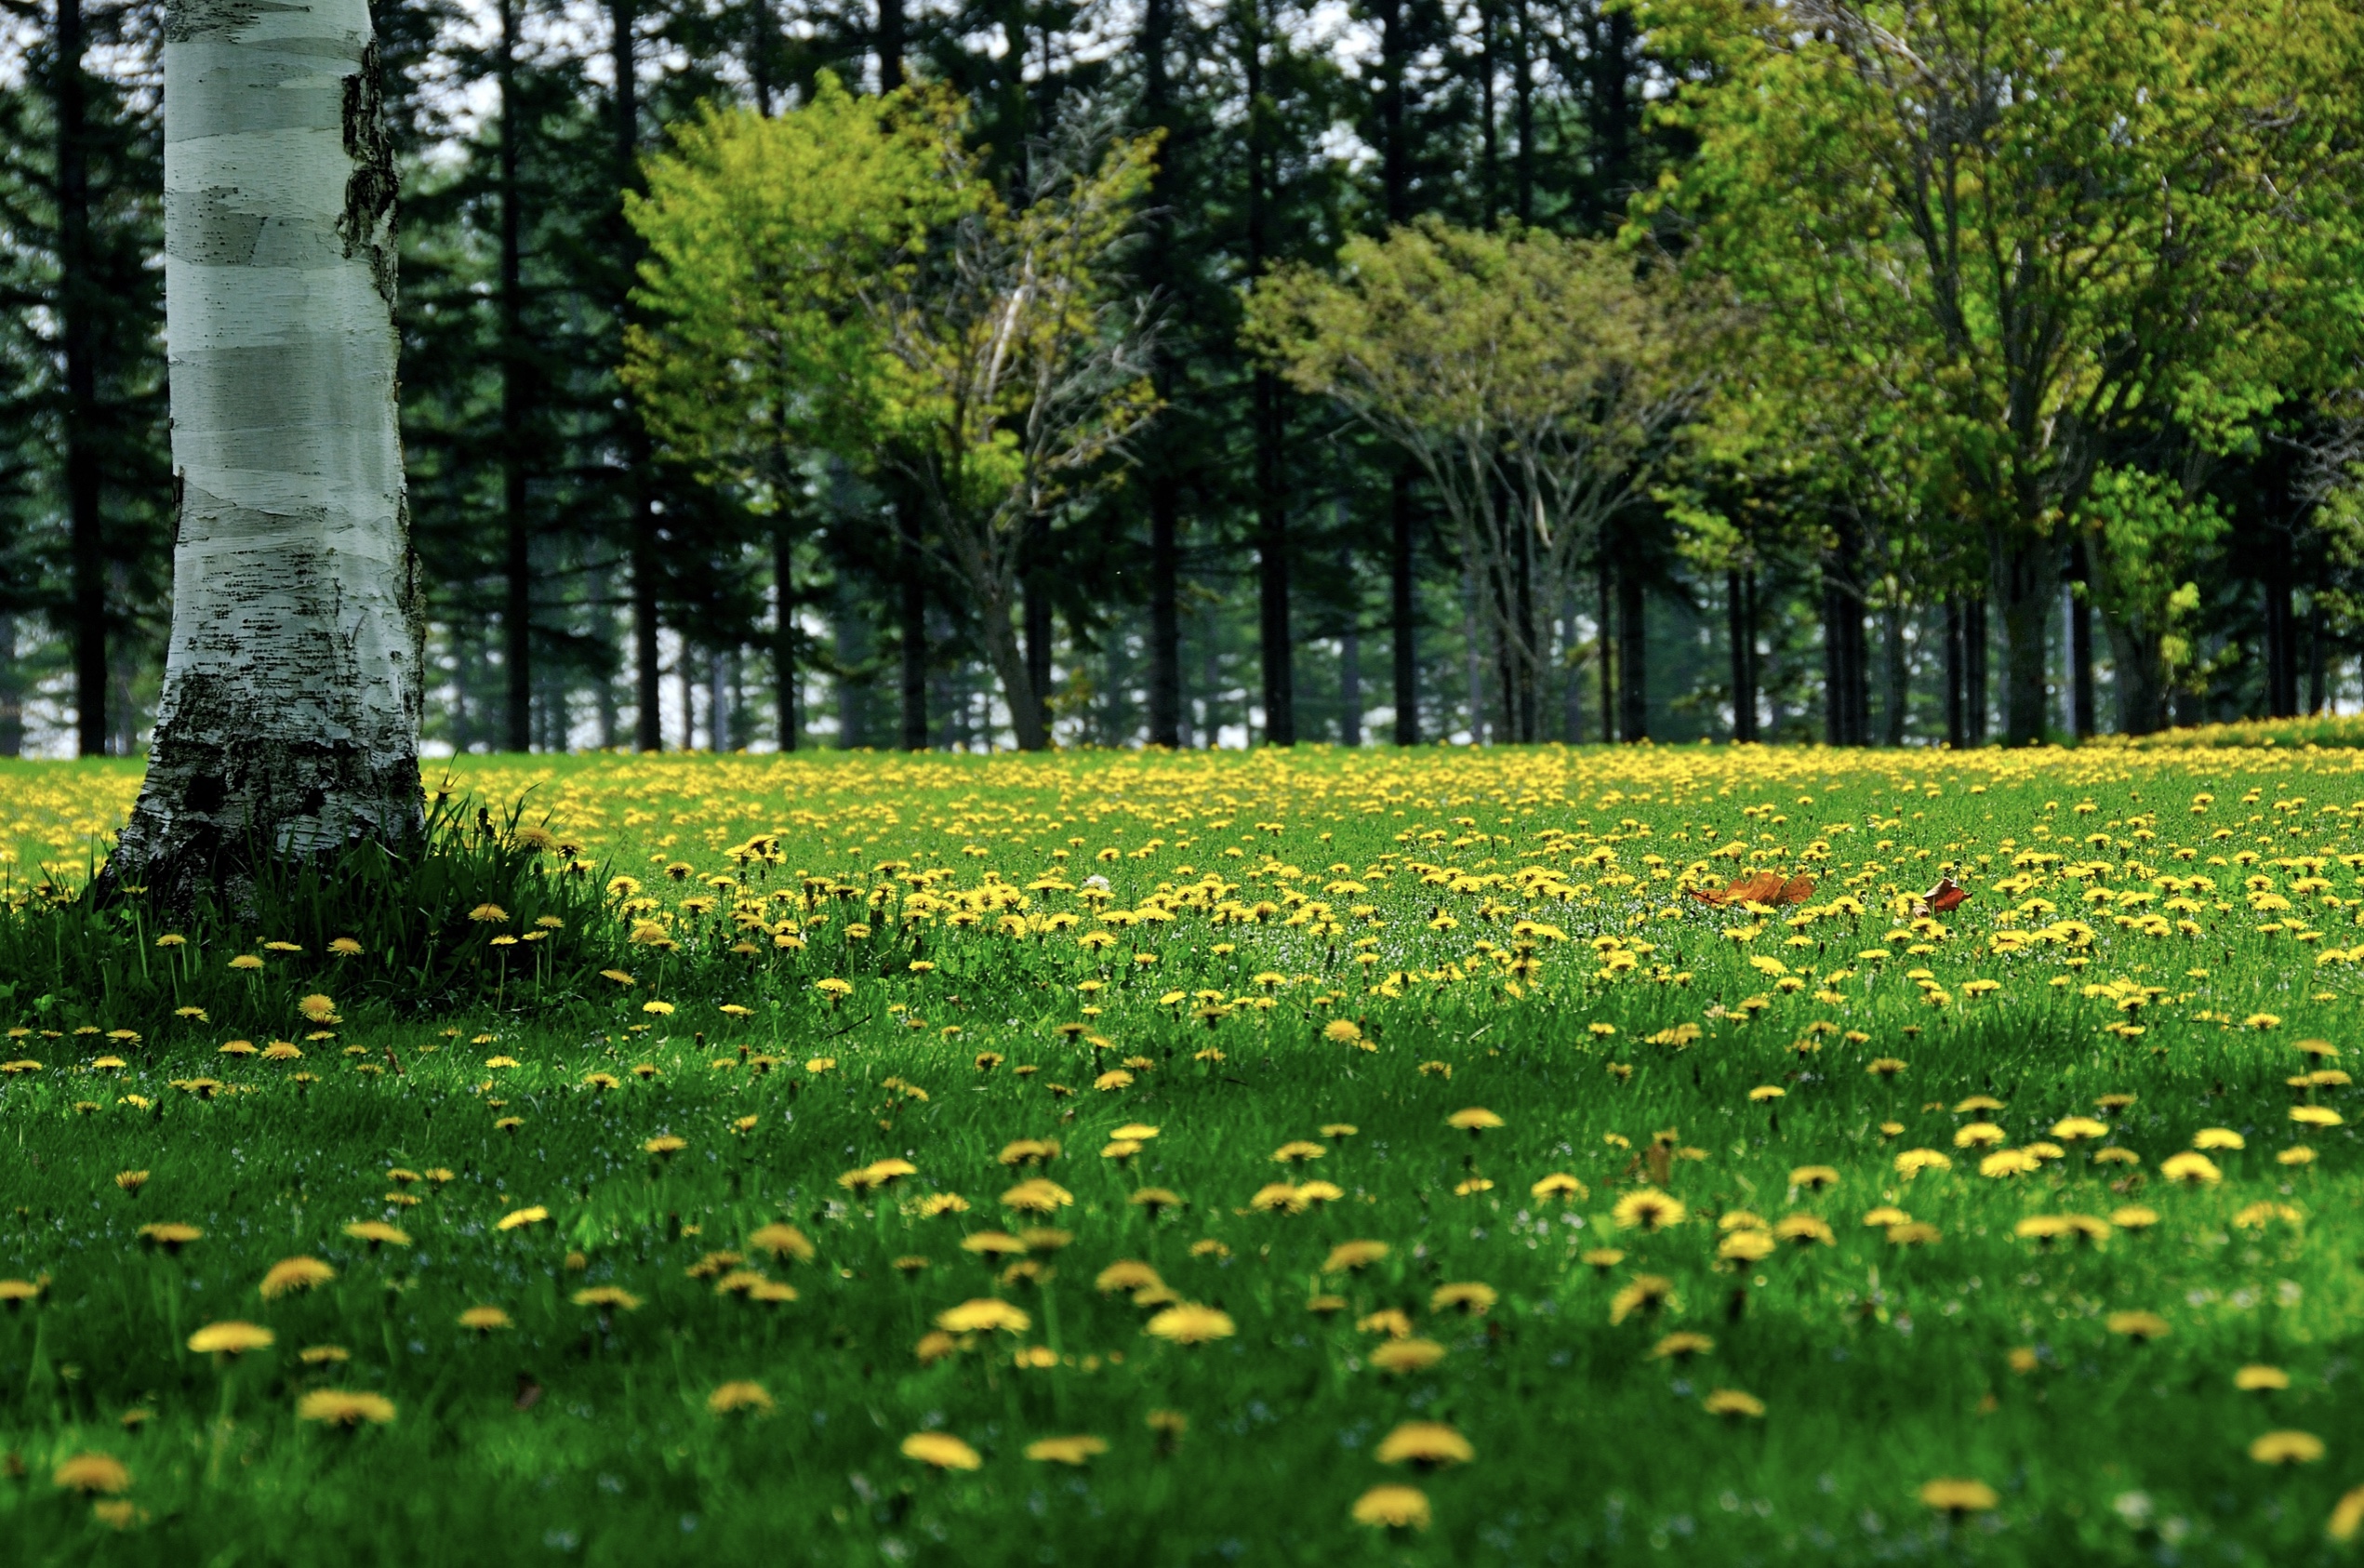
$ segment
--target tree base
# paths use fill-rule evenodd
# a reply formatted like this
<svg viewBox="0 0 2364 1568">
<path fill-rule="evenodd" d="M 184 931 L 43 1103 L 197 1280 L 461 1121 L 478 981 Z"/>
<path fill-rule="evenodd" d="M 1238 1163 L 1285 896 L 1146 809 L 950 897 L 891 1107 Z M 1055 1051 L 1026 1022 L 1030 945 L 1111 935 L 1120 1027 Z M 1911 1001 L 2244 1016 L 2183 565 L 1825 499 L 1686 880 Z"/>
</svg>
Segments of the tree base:
<svg viewBox="0 0 2364 1568">
<path fill-rule="evenodd" d="M 323 862 L 367 841 L 399 851 L 416 846 L 424 830 L 423 793 L 416 754 L 379 752 L 350 742 L 262 740 L 234 747 L 177 738 L 160 731 L 139 804 L 90 892 L 99 900 L 137 895 L 167 912 L 187 914 L 205 901 L 246 918 L 253 914 L 255 875 L 265 867 Z"/>
</svg>

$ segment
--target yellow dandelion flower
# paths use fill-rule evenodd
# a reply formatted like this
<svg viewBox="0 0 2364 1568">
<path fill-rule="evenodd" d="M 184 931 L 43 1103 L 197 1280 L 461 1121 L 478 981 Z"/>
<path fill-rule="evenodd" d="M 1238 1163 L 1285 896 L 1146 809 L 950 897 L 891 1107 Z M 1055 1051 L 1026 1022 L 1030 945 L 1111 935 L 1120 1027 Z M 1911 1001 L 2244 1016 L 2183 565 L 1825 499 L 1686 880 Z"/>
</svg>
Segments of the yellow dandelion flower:
<svg viewBox="0 0 2364 1568">
<path fill-rule="evenodd" d="M 1332 1274 L 1361 1270 L 1385 1257 L 1389 1250 L 1386 1242 L 1368 1240 L 1353 1240 L 1339 1243 L 1332 1248 L 1322 1267 L 1322 1272 Z"/>
<path fill-rule="evenodd" d="M 1351 1507 L 1351 1516 L 1355 1522 L 1375 1528 L 1427 1530 L 1432 1521 L 1429 1500 L 1416 1488 L 1401 1485 L 1382 1485 L 1370 1488 Z"/>
<path fill-rule="evenodd" d="M 1680 1331 L 1664 1335 L 1648 1353 L 1648 1360 L 1672 1360 L 1681 1362 L 1695 1355 L 1707 1354 L 1713 1349 L 1713 1341 L 1708 1335 L 1688 1331 Z"/>
<path fill-rule="evenodd" d="M 1025 1213 L 1048 1215 L 1074 1203 L 1073 1194 L 1045 1178 L 1037 1177 L 1022 1182 L 1005 1191 L 1000 1201 L 1004 1206 Z"/>
<path fill-rule="evenodd" d="M 742 1412 L 759 1415 L 768 1414 L 775 1408 L 774 1400 L 760 1383 L 750 1380 L 726 1381 L 714 1389 L 706 1402 L 710 1413 L 720 1415 Z"/>
<path fill-rule="evenodd" d="M 182 1247 L 203 1237 L 203 1231 L 197 1228 L 179 1223 L 162 1222 L 142 1225 L 136 1233 L 143 1243 L 160 1247 L 169 1254 L 176 1254 Z"/>
<path fill-rule="evenodd" d="M 1612 1299 L 1611 1322 L 1617 1325 L 1638 1312 L 1648 1315 L 1677 1304 L 1672 1282 L 1663 1276 L 1642 1274 L 1637 1276 Z M 1737 1231 L 1734 1236 L 1752 1233 Z"/>
<path fill-rule="evenodd" d="M 397 1411 L 392 1402 L 374 1392 L 320 1389 L 304 1394 L 298 1403 L 298 1419 L 352 1428 L 365 1423 L 382 1425 L 392 1422 Z"/>
<path fill-rule="evenodd" d="M 2040 1161 L 2027 1150 L 2012 1149 L 1999 1150 L 1983 1157 L 1978 1169 L 1983 1176 L 2000 1178 L 2033 1173 L 2040 1167 Z"/>
<path fill-rule="evenodd" d="M 1454 1427 L 1442 1422 L 1417 1421 L 1400 1424 L 1380 1442 L 1375 1456 L 1382 1464 L 1410 1463 L 1422 1469 L 1471 1461 L 1475 1456 L 1474 1447 Z"/>
<path fill-rule="evenodd" d="M 2321 1460 L 2326 1451 L 2323 1441 L 2308 1432 L 2295 1430 L 2277 1430 L 2262 1434 L 2250 1444 L 2248 1451 L 2252 1459 L 2262 1464 L 2278 1465 L 2309 1464 Z"/>
<path fill-rule="evenodd" d="M 999 1331 L 1023 1334 L 1030 1325 L 1031 1320 L 1028 1313 L 1009 1303 L 994 1298 L 977 1298 L 940 1312 L 935 1320 L 937 1327 L 949 1333 L 961 1334 Z"/>
<path fill-rule="evenodd" d="M 583 1288 L 574 1293 L 571 1298 L 574 1304 L 604 1311 L 616 1310 L 633 1311 L 643 1305 L 641 1298 L 619 1287 L 608 1285 Z"/>
<path fill-rule="evenodd" d="M 1144 1329 L 1146 1333 L 1175 1344 L 1193 1346 L 1229 1336 L 1235 1333 L 1235 1324 L 1229 1316 L 1217 1309 L 1199 1304 L 1184 1302 L 1164 1309 L 1151 1318 Z"/>
<path fill-rule="evenodd" d="M 268 1300 L 312 1289 L 336 1279 L 336 1270 L 325 1261 L 306 1255 L 281 1260 L 267 1272 L 259 1287 L 261 1296 Z"/>
<path fill-rule="evenodd" d="M 1909 1180 L 1923 1171 L 1946 1171 L 1951 1169 L 1952 1162 L 1950 1158 L 1938 1150 L 1923 1148 L 1902 1151 L 1894 1158 L 1893 1168 L 1902 1178 Z"/>
<path fill-rule="evenodd" d="M 1993 1488 L 1983 1482 L 1970 1479 L 1938 1478 L 1924 1483 L 1919 1490 L 1919 1501 L 1932 1509 L 1959 1517 L 1969 1513 L 1990 1511 L 1998 1506 L 1999 1499 Z"/>
<path fill-rule="evenodd" d="M 1558 1201 L 1564 1202 L 1579 1201 L 1588 1196 L 1588 1191 L 1584 1183 L 1574 1176 L 1564 1173 L 1553 1173 L 1539 1179 L 1531 1186 L 1531 1196 L 1539 1202 Z"/>
<path fill-rule="evenodd" d="M 188 1348 L 193 1353 L 219 1355 L 226 1359 L 233 1359 L 246 1352 L 268 1348 L 276 1341 L 272 1331 L 252 1323 L 237 1321 L 226 1321 L 205 1325 L 189 1337 Z"/>
<path fill-rule="evenodd" d="M 2327 1521 L 2327 1534 L 2334 1540 L 2344 1543 L 2354 1539 L 2364 1527 L 2364 1486 L 2358 1486 L 2343 1495 Z"/>
<path fill-rule="evenodd" d="M 1653 1232 L 1683 1224 L 1689 1216 L 1687 1206 L 1680 1200 L 1652 1188 L 1643 1187 L 1622 1196 L 1613 1207 L 1613 1219 L 1622 1229 L 1640 1229 Z"/>
<path fill-rule="evenodd" d="M 1381 1371 L 1397 1375 L 1405 1375 L 1426 1370 L 1444 1359 L 1447 1348 L 1436 1341 L 1420 1337 L 1390 1338 L 1374 1349 L 1369 1358 L 1371 1364 Z"/>
<path fill-rule="evenodd" d="M 1092 1458 L 1107 1453 L 1109 1449 L 1106 1440 L 1091 1434 L 1040 1439 L 1029 1443 L 1023 1451 L 1028 1459 L 1038 1462 L 1064 1464 L 1072 1467 L 1082 1467 Z"/>
<path fill-rule="evenodd" d="M 1737 1229 L 1723 1236 L 1716 1249 L 1719 1260 L 1744 1265 L 1759 1262 L 1771 1256 L 1775 1249 L 1775 1242 L 1769 1230 Z"/>
<path fill-rule="evenodd" d="M 95 1494 L 118 1495 L 129 1487 L 132 1478 L 127 1467 L 112 1455 L 96 1453 L 82 1453 L 61 1461 L 52 1471 L 53 1483 L 61 1490 L 74 1491 L 88 1495 Z"/>
<path fill-rule="evenodd" d="M 900 1445 L 900 1452 L 906 1456 L 938 1469 L 977 1470 L 984 1461 L 976 1450 L 958 1437 L 943 1432 L 921 1432 L 907 1437 Z"/>
</svg>

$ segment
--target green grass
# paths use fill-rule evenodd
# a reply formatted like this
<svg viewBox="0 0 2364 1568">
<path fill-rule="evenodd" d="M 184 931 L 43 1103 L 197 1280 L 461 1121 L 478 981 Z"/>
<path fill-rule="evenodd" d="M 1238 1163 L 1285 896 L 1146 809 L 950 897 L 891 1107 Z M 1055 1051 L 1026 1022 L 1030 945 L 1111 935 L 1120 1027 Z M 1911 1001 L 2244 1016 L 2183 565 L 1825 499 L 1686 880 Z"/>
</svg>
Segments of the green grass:
<svg viewBox="0 0 2364 1568">
<path fill-rule="evenodd" d="M 2177 750 L 2198 748 L 2302 747 L 2351 748 L 2364 743 L 2364 716 L 2318 715 L 2275 719 L 2250 720 L 2169 730 L 2136 738 L 2105 740 L 2103 744 L 2145 750 Z"/>
<path fill-rule="evenodd" d="M 2280 1165 L 2306 1036 L 2351 1052 L 2355 965 L 2315 958 L 2356 934 L 2357 789 L 2342 756 L 2238 751 L 1948 757 L 1692 751 L 973 762 L 480 764 L 470 782 L 507 799 L 534 769 L 592 854 L 623 865 L 678 857 L 798 917 L 805 948 L 729 955 L 724 913 L 680 915 L 632 986 L 530 1017 L 487 1007 L 429 1021 L 364 1005 L 297 1063 L 224 1060 L 212 1032 L 54 1003 L 15 1046 L 44 1067 L 0 1082 L 12 1215 L 0 1275 L 49 1281 L 39 1303 L 0 1314 L 0 1444 L 25 1471 L 0 1490 L 10 1561 L 1105 1562 L 2343 1562 L 2325 1521 L 2364 1474 L 2364 1416 L 2353 1396 L 2364 1241 L 2353 1128 L 2308 1131 L 2314 1164 Z M 1104 871 L 1122 909 L 1216 866 L 1244 904 L 1294 884 L 1332 904 L 1338 931 L 1179 913 L 1095 955 L 1073 938 L 1099 924 L 1075 893 L 1029 896 L 1080 924 L 1019 938 L 933 919 L 844 936 L 888 859 L 952 872 L 931 891 Z M 961 1238 L 1030 1222 L 1000 1207 L 1013 1139 L 1057 1138 L 1046 1175 L 1073 1195 L 1043 1282 L 1010 1281 Z M 2122 1093 L 2107 1138 L 2142 1163 L 2105 1166 L 2075 1143 L 2034 1176 L 1981 1177 L 1950 1106 L 1979 1093 L 2018 1146 Z M 1744 826 L 1759 863 L 1812 869 L 1823 883 L 1796 928 L 1676 896 Z M 1144 1335 L 1149 1311 L 1093 1282 L 1116 1259 L 1147 1261 L 1180 1298 L 1219 1307 L 1236 1332 L 1193 1348 Z M 690 1269 L 781 1218 L 811 1237 L 813 1261 L 749 1260 L 799 1293 L 777 1307 L 720 1296 Z M 1835 1240 L 1721 1269 L 1716 1216 L 1821 1216 Z M 1016 1303 L 1031 1322 L 926 1365 L 913 1352 L 941 1310 L 986 1296 Z M 1412 1420 L 1451 1423 L 1477 1457 L 1425 1477 L 1375 1460 L 1388 1431 Z M 2022 1217 L 2152 1206 L 2156 1227 L 2046 1249 L 2012 1234 Z M 129 1467 L 124 1529 L 51 1482 L 57 1463 L 90 1451 Z M 1385 1375 L 1358 1320 L 1393 1308 L 1447 1351 L 1428 1371 Z M 382 1392 L 394 1421 L 346 1433 L 297 1420 L 298 1398 L 318 1386 Z M 1659 1233 L 1615 1225 L 1617 1199 L 1660 1178 L 1646 1151 L 1664 1134 L 1663 1183 L 1693 1217 Z M 2173 1187 L 2159 1165 L 2210 1126 L 2243 1135 L 2214 1187 Z M 1996 954 L 1998 915 L 2037 897 L 2091 931 Z M 1355 1499 L 1387 1482 L 1418 1486 L 1434 1513 L 1424 1533 L 1355 1524 Z M 202 1323 L 260 1322 L 278 1342 L 225 1369 L 185 1347 Z M 1409 861 L 1487 875 L 1550 865 L 1569 893 L 1427 885 Z M 1974 893 L 1936 932 L 1891 914 L 1949 863 Z M 899 1453 L 906 1435 L 940 1428 L 982 1454 L 976 1472 L 936 1472 Z M 105 1043 L 58 1030 L 68 1013 L 149 1034 L 120 1072 L 88 1070 Z M 1917 1497 L 1936 1476 L 1985 1481 L 1999 1506 L 1950 1520 Z M 263 1301 L 262 1275 L 299 1254 L 339 1270 L 319 1291 Z M 1321 1178 L 1344 1195 L 1299 1214 L 1251 1210 L 1268 1182 Z M 2192 875 L 2216 881 L 2185 933 L 2140 927 Z M 2320 1438 L 2323 1460 L 2269 1468 L 2247 1446 L 2280 1428 Z M 1028 1460 L 1029 1442 L 1082 1432 L 1109 1445 L 1084 1469 Z M 1616 1295 L 1644 1272 L 1672 1282 L 1674 1304 L 1612 1322 Z M 735 1378 L 762 1383 L 770 1415 L 715 1416 L 707 1396 Z M 777 826 L 784 862 L 760 877 L 720 854 Z M 1860 1221 L 1885 1203 L 1942 1232 L 1915 1249 Z M 838 1178 L 888 1156 L 918 1172 L 869 1199 Z M 1436 1287 L 1464 1281 L 1499 1295 L 1480 1317 L 1432 1309 Z M 1361 1274 L 1324 1275 L 1331 1248 L 1356 1238 L 1390 1249 Z M 1718 1388 L 1762 1400 L 1762 1418 L 1723 1421 L 1701 1408 Z M 416 1244 L 372 1250 L 341 1228 L 369 1218 L 401 1225 Z M 2107 1314 L 2142 1309 L 2170 1325 L 2147 1345 L 2109 1332 Z M 205 1231 L 176 1257 L 139 1245 L 151 1220 Z M 2253 1362 L 2286 1369 L 2288 1390 L 2243 1394 L 2232 1375 Z M 1648 1354 L 1678 1328 L 1715 1341 L 1685 1365 Z M 1130 1122 L 1161 1129 L 1128 1163 L 1099 1152 Z M 452 1172 L 391 1206 L 390 1167 Z M 1901 1180 L 1894 1155 L 1925 1146 L 1955 1164 Z M 515 1324 L 480 1339 L 456 1319 L 484 1303 Z M 1220 990 L 1229 1010 L 1210 1024 L 1171 990 Z M 604 1284 L 644 1303 L 604 1314 L 571 1298 Z M 1554 1171 L 1588 1189 L 1566 1204 L 1528 1192 Z M 1294 1172 L 1270 1155 L 1296 1138 L 1329 1150 Z M 1473 1136 L 1446 1119 L 1476 1105 L 1506 1123 Z M 1186 1200 L 1154 1218 L 1129 1197 L 1152 1185 Z M 2103 981 L 2162 988 L 2130 1014 Z M 1639 953 L 1604 978 L 1596 935 Z M 73 810 L 73 775 L 24 785 Z M 908 1212 L 939 1192 L 963 1193 L 966 1213 Z M 1837 1171 L 1827 1190 L 1792 1188 L 1804 1165 Z M 1178 1442 L 1151 1430 L 1152 1410 L 1188 1416 Z M 550 1220 L 504 1233 L 496 1222 L 530 1204 Z M 351 1360 L 311 1369 L 297 1352 L 324 1344 Z M 2293 908 L 2251 910 L 2250 875 Z M 652 879 L 671 910 L 700 884 Z M 1324 1038 L 1344 1018 L 1375 1049 Z M 2093 886 L 2154 902 L 2087 904 Z"/>
</svg>

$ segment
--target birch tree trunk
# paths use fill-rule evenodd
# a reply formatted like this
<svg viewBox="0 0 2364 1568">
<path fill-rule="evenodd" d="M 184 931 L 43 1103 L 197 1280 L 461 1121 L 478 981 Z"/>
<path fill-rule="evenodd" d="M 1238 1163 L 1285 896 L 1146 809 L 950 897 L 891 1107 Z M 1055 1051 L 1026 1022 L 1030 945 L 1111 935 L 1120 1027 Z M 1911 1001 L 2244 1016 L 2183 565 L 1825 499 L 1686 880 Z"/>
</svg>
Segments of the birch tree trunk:
<svg viewBox="0 0 2364 1568">
<path fill-rule="evenodd" d="M 165 65 L 167 330 L 178 525 L 174 555 L 174 616 L 150 770 L 107 876 L 181 907 L 208 888 L 241 899 L 257 859 L 322 857 L 363 839 L 405 842 L 421 831 L 419 646 L 396 413 L 394 180 L 366 0 L 176 0 L 167 19 Z"/>
</svg>

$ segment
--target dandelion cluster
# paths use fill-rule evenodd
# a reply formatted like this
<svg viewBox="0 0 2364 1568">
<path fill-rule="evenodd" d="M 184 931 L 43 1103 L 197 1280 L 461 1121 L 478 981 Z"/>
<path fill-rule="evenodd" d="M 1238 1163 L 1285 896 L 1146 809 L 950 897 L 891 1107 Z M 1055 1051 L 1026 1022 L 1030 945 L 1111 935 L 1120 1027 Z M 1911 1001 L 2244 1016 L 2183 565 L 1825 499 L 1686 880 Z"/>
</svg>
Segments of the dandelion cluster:
<svg viewBox="0 0 2364 1568">
<path fill-rule="evenodd" d="M 606 891 L 618 944 L 561 1013 L 405 1017 L 341 1003 L 331 966 L 376 961 L 270 932 L 240 950 L 286 1038 L 48 1005 L 15 1017 L 0 1091 L 23 1208 L 0 1254 L 0 1408 L 53 1491 L 172 1530 L 206 1491 L 291 1464 L 359 1499 L 322 1529 L 362 1529 L 393 1474 L 541 1547 L 629 1520 L 824 1519 L 895 1559 L 989 1519 L 1016 1539 L 1146 1560 L 1141 1542 L 1285 1541 L 1300 1556 L 1376 1542 L 1452 1561 L 1584 1551 L 1736 1561 L 1810 1538 L 1861 1558 L 2006 1542 L 2021 1561 L 2177 1545 L 2281 1561 L 2364 1527 L 2364 1438 L 2335 1387 L 2363 1232 L 2350 1074 L 2364 962 L 2364 777 L 2346 752 L 2093 749 L 1966 755 L 1701 750 L 963 759 L 622 759 L 469 765 L 488 796 L 537 787 L 560 847 Z M 57 770 L 0 782 L 20 839 L 121 810 L 111 777 Z M 479 901 L 452 913 L 484 964 L 594 939 Z M 152 1463 L 166 1431 L 236 1462 Z"/>
</svg>

